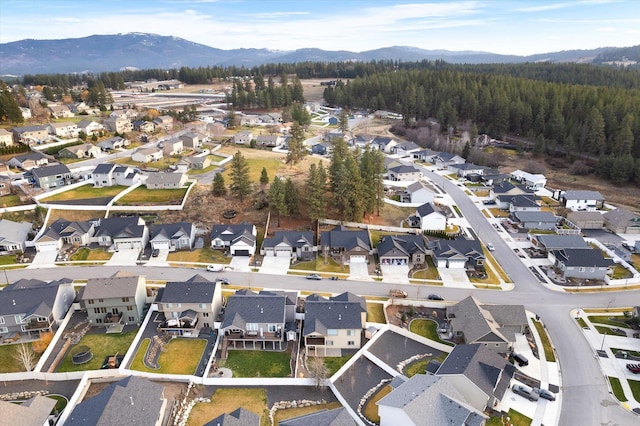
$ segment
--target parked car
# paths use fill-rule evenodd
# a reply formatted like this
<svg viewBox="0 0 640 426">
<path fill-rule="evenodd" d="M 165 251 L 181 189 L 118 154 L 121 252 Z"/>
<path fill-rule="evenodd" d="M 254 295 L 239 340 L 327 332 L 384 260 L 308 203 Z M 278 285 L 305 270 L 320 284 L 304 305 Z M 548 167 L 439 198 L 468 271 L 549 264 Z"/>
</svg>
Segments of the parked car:
<svg viewBox="0 0 640 426">
<path fill-rule="evenodd" d="M 160 253 L 159 249 L 153 249 L 151 255 L 153 257 L 158 257 L 159 255 L 159 251 Z"/>
<path fill-rule="evenodd" d="M 626 367 L 629 371 L 635 374 L 640 374 L 640 364 L 627 364 Z"/>
<path fill-rule="evenodd" d="M 556 397 L 554 393 L 553 393 L 548 390 L 535 387 L 533 389 L 534 393 L 538 394 L 541 398 L 551 401 L 555 401 Z"/>
<path fill-rule="evenodd" d="M 430 294 L 429 296 L 428 294 L 428 299 L 431 300 L 439 301 L 443 301 L 445 299 L 441 296 L 436 294 Z"/>
<path fill-rule="evenodd" d="M 528 359 L 523 355 L 516 353 L 512 353 L 509 357 L 521 367 L 526 366 L 529 364 Z"/>
<path fill-rule="evenodd" d="M 224 267 L 225 266 L 212 264 L 207 266 L 206 270 L 210 272 L 222 272 L 224 269 Z"/>
<path fill-rule="evenodd" d="M 494 251 L 495 249 L 494 245 L 491 243 L 487 243 L 486 246 L 489 251 Z"/>
<path fill-rule="evenodd" d="M 484 200 L 483 203 L 485 205 L 495 205 L 496 203 L 496 201 L 491 199 L 489 200 Z"/>
<path fill-rule="evenodd" d="M 229 279 L 224 277 L 216 279 L 215 283 L 218 284 L 225 285 L 229 285 L 230 283 Z"/>
<path fill-rule="evenodd" d="M 513 392 L 528 399 L 530 400 L 528 401 L 536 401 L 539 399 L 539 395 L 533 391 L 533 389 L 529 387 L 524 385 L 514 384 L 512 388 Z"/>
<path fill-rule="evenodd" d="M 407 292 L 404 291 L 399 289 L 393 289 L 389 291 L 389 296 L 393 298 L 405 298 L 408 296 Z"/>
<path fill-rule="evenodd" d="M 321 280 L 322 278 L 319 274 L 313 273 L 312 274 L 308 274 L 306 277 L 306 279 L 313 280 Z"/>
</svg>

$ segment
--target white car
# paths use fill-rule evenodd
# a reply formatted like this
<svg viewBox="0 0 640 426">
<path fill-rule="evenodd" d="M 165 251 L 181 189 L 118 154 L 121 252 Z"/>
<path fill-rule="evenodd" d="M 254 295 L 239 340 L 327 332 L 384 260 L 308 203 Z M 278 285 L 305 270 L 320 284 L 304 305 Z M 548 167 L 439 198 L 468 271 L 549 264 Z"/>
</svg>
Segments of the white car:
<svg viewBox="0 0 640 426">
<path fill-rule="evenodd" d="M 212 264 L 207 266 L 206 270 L 210 272 L 220 272 L 224 271 L 224 267 L 225 266 Z"/>
<path fill-rule="evenodd" d="M 494 245 L 491 243 L 487 243 L 486 246 L 489 251 L 494 251 L 495 249 Z"/>
</svg>

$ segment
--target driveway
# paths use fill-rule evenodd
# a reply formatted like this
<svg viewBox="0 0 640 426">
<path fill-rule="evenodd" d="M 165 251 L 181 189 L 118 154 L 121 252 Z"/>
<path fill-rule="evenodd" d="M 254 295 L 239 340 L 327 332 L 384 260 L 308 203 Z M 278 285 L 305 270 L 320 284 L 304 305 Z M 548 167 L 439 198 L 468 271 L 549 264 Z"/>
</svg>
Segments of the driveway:
<svg viewBox="0 0 640 426">
<path fill-rule="evenodd" d="M 262 273 L 280 275 L 286 275 L 289 269 L 290 263 L 290 258 L 288 257 L 264 256 L 262 262 L 259 272 Z"/>
<path fill-rule="evenodd" d="M 408 279 L 409 267 L 406 265 L 380 265 L 381 270 L 383 278 L 382 281 L 387 282 L 402 284 L 409 284 L 409 277 Z"/>
<path fill-rule="evenodd" d="M 33 259 L 31 263 L 27 268 L 31 269 L 36 268 L 45 268 L 54 266 L 54 264 L 58 254 L 58 250 L 49 251 L 37 252 Z"/>
<path fill-rule="evenodd" d="M 245 256 L 233 256 L 231 261 L 229 265 L 234 271 L 245 272 L 250 272 L 250 268 L 249 264 L 250 264 L 251 257 Z"/>
<path fill-rule="evenodd" d="M 351 262 L 349 265 L 350 270 L 350 274 L 349 278 L 355 280 L 369 280 L 371 279 L 368 272 L 368 267 L 367 263 L 363 262 Z"/>
<path fill-rule="evenodd" d="M 446 268 L 442 267 L 437 269 L 439 274 L 442 279 L 444 286 L 449 287 L 468 288 L 473 289 L 475 288 L 471 282 L 470 282 L 465 270 L 466 269 L 460 268 Z"/>
<path fill-rule="evenodd" d="M 148 262 L 147 260 L 146 266 L 169 266 L 167 259 L 169 252 L 168 248 L 164 250 L 160 250 L 158 254 L 158 256 L 154 257 L 153 256 L 149 257 Z"/>
<path fill-rule="evenodd" d="M 138 257 L 140 253 L 140 249 L 121 249 L 121 250 L 114 252 L 112 257 L 106 264 L 106 266 L 136 266 Z"/>
</svg>

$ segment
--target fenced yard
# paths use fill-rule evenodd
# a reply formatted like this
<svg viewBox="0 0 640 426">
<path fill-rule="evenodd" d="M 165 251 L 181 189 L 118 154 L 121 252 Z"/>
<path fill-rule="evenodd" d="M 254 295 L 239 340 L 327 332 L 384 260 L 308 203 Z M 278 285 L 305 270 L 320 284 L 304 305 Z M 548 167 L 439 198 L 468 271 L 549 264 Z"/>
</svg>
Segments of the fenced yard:
<svg viewBox="0 0 640 426">
<path fill-rule="evenodd" d="M 287 377 L 291 375 L 290 360 L 291 362 L 291 352 L 289 349 L 282 352 L 271 351 L 247 350 L 229 350 L 228 357 L 222 366 L 231 369 L 234 377 Z"/>
<path fill-rule="evenodd" d="M 103 331 L 98 334 L 87 334 L 80 340 L 78 344 L 70 347 L 61 363 L 56 370 L 58 372 L 97 370 L 101 368 L 107 356 L 124 355 L 128 350 L 135 337 L 138 330 L 136 329 L 126 333 L 120 334 L 107 334 Z M 71 354 L 74 348 L 83 345 L 89 347 L 94 356 L 88 363 L 77 365 L 73 364 Z"/>
</svg>

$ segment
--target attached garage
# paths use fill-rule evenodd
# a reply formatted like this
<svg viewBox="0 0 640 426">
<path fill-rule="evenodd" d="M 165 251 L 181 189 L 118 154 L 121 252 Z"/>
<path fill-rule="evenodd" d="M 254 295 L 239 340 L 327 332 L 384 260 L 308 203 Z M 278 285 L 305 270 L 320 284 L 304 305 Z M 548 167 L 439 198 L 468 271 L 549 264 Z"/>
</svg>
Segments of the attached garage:
<svg viewBox="0 0 640 426">
<path fill-rule="evenodd" d="M 170 251 L 170 242 L 168 241 L 164 241 L 162 242 L 152 242 L 152 248 L 154 249 Z"/>
<path fill-rule="evenodd" d="M 232 255 L 237 256 L 251 256 L 250 251 L 246 249 L 242 250 L 235 250 L 232 254 Z"/>
<path fill-rule="evenodd" d="M 38 242 L 36 245 L 37 251 L 42 252 L 56 251 L 57 250 L 61 247 L 61 244 L 59 244 L 59 241 L 48 241 L 46 242 Z"/>
<path fill-rule="evenodd" d="M 466 260 L 459 260 L 449 259 L 447 262 L 447 267 L 453 269 L 463 269 L 465 268 Z"/>
<path fill-rule="evenodd" d="M 350 263 L 366 263 L 367 259 L 367 256 L 365 255 L 351 255 L 350 258 Z"/>
<path fill-rule="evenodd" d="M 275 256 L 278 257 L 287 257 L 291 258 L 292 254 L 291 250 L 289 249 L 276 249 L 275 252 Z"/>
</svg>

